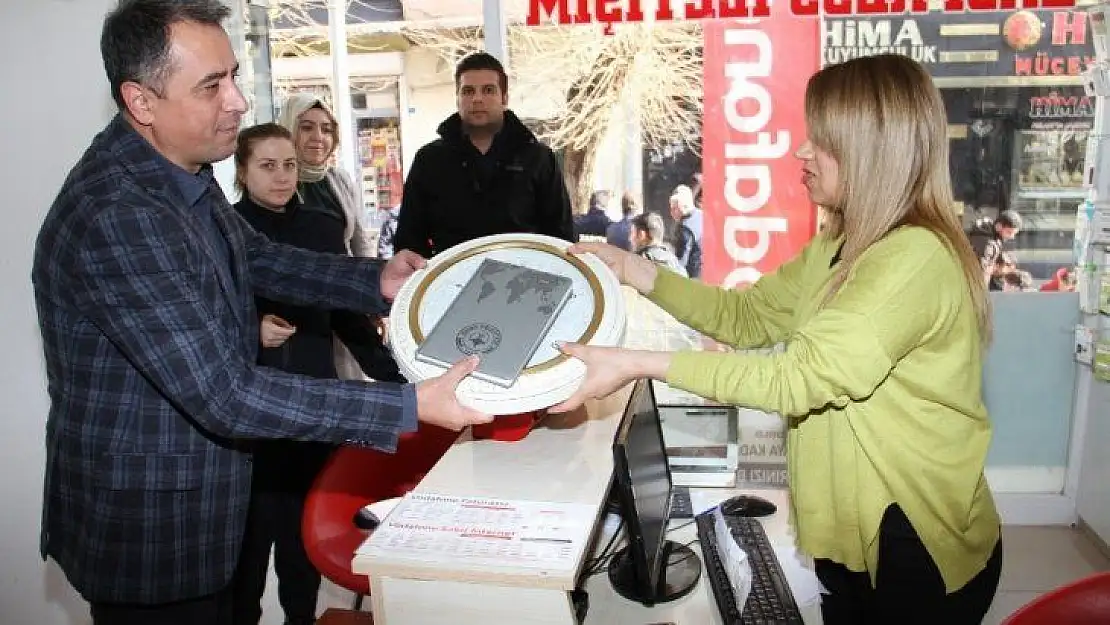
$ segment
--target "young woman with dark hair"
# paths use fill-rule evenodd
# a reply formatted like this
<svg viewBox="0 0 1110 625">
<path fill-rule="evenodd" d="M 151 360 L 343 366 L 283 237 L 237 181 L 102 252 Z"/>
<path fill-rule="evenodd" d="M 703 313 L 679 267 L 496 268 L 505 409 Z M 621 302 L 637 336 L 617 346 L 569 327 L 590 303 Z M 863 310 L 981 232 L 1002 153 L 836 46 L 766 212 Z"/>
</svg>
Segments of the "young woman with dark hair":
<svg viewBox="0 0 1110 625">
<path fill-rule="evenodd" d="M 300 527 L 305 495 L 333 448 L 328 445 L 295 441 L 253 442 L 254 460 L 251 505 L 243 551 L 237 570 L 234 607 L 236 625 L 258 624 L 271 547 L 274 551 L 275 570 L 279 581 L 279 597 L 288 625 L 307 625 L 314 623 L 320 576 L 307 557 L 301 540 Z M 346 254 L 345 224 L 338 214 L 302 203 L 297 193 L 298 161 L 291 132 L 278 124 L 264 124 L 241 131 L 236 154 L 236 185 L 243 197 L 234 207 L 251 226 L 274 241 L 320 252 Z M 404 382 L 369 317 L 346 311 L 317 309 L 255 298 L 261 325 L 259 364 L 288 372 L 320 378 L 338 378 L 333 342 L 334 335 L 345 344 L 366 374 L 378 381 Z"/>
</svg>

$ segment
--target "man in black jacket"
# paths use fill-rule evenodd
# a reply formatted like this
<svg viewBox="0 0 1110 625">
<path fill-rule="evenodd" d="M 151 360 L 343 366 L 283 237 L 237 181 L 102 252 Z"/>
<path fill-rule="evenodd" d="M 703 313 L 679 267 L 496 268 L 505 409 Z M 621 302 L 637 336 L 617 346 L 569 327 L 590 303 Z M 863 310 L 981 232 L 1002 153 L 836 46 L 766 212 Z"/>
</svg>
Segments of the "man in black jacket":
<svg viewBox="0 0 1110 625">
<path fill-rule="evenodd" d="M 416 153 L 407 178 L 394 241 L 394 250 L 409 249 L 428 258 L 459 243 L 487 235 L 517 232 L 545 234 L 574 242 L 575 238 L 569 197 L 554 153 L 534 136 L 507 107 L 507 76 L 499 60 L 487 53 L 476 53 L 461 60 L 455 71 L 458 110 L 438 127 L 440 138 L 424 146 Z"/>
</svg>

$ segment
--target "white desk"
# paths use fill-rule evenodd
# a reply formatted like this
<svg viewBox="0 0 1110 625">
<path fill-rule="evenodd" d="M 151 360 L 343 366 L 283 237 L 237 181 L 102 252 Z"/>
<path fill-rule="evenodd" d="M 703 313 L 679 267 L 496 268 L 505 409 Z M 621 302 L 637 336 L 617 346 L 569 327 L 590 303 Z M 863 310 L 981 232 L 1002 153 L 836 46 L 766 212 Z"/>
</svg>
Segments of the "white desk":
<svg viewBox="0 0 1110 625">
<path fill-rule="evenodd" d="M 475 441 L 465 433 L 417 487 L 417 493 L 585 504 L 593 507 L 601 518 L 612 476 L 612 441 L 628 396 L 628 389 L 570 415 L 550 416 L 521 442 Z M 356 554 L 352 564 L 354 572 L 370 575 L 372 603 L 376 625 L 576 625 L 568 592 L 575 589 L 578 575 L 560 571 L 504 568 L 477 572 L 459 562 L 443 561 L 432 563 L 392 557 L 388 553 L 376 555 Z M 671 621 L 677 625 L 719 623 L 706 579 L 684 599 L 648 609 L 619 597 L 612 589 L 604 572 L 591 578 L 586 586 L 591 601 L 586 623 L 632 625 Z M 579 572 L 600 541 L 584 534 L 575 555 Z M 772 540 L 787 540 L 785 504 L 767 528 Z M 685 544 L 695 537 L 693 525 L 676 532 L 671 539 Z M 725 490 L 713 490 L 720 499 L 733 493 Z"/>
<path fill-rule="evenodd" d="M 587 504 L 601 512 L 609 489 L 613 467 L 612 442 L 630 392 L 630 388 L 573 413 L 549 416 L 521 442 L 475 441 L 465 433 L 417 487 L 416 492 L 461 496 Z M 576 622 L 568 593 L 576 584 L 576 574 L 529 569 L 493 571 L 480 575 L 449 563 L 432 564 L 356 554 L 351 566 L 355 572 L 370 575 L 373 610 L 376 625 L 489 625 L 494 623 L 572 625 Z M 588 556 L 590 536 L 582 535 L 577 556 L 579 570 Z"/>
</svg>

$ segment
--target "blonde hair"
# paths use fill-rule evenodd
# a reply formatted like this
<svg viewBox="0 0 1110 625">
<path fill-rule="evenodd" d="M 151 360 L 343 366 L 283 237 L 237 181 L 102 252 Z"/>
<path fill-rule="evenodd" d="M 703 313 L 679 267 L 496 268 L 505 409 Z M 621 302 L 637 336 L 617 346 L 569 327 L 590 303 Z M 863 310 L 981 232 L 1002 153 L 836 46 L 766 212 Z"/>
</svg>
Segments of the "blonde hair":
<svg viewBox="0 0 1110 625">
<path fill-rule="evenodd" d="M 989 342 L 992 332 L 991 307 L 981 265 L 968 240 L 955 209 L 950 177 L 946 114 L 941 96 L 928 73 L 917 63 L 905 56 L 889 54 L 860 58 L 824 68 L 809 79 L 805 99 L 805 115 L 811 142 L 834 157 L 839 167 L 839 193 L 836 206 L 828 207 L 826 230 L 831 237 L 844 237 L 840 260 L 828 297 L 836 293 L 863 252 L 900 225 L 921 226 L 937 234 L 960 262 L 983 342 Z"/>
</svg>

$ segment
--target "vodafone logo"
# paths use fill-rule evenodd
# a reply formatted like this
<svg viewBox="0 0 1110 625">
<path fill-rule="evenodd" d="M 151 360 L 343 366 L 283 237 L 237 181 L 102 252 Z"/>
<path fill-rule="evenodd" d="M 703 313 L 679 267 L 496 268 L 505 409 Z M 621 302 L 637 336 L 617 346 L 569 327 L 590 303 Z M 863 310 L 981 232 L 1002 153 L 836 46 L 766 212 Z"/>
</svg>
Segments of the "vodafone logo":
<svg viewBox="0 0 1110 625">
<path fill-rule="evenodd" d="M 801 167 L 792 150 L 805 134 L 804 99 L 806 82 L 819 63 L 819 22 L 799 19 L 790 14 L 788 3 L 774 3 L 769 18 L 758 20 L 724 20 L 705 22 L 703 146 L 703 280 L 730 288 L 751 283 L 797 255 L 815 233 L 816 213 L 800 181 Z"/>
<path fill-rule="evenodd" d="M 765 84 L 772 71 L 775 45 L 763 30 L 731 28 L 724 32 L 725 49 L 738 46 L 751 46 L 754 52 L 754 60 L 725 62 L 727 86 L 724 102 L 724 116 L 731 135 L 742 135 L 739 139 L 725 144 L 725 162 L 722 194 L 730 213 L 724 218 L 722 238 L 727 255 L 737 266 L 724 277 L 722 285 L 729 288 L 742 284 L 755 282 L 762 274 L 758 267 L 759 262 L 765 258 L 771 246 L 772 235 L 789 233 L 789 221 L 784 217 L 762 215 L 774 189 L 770 163 L 789 154 L 792 143 L 790 130 L 769 128 L 774 110 L 773 100 Z"/>
</svg>

